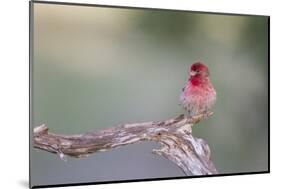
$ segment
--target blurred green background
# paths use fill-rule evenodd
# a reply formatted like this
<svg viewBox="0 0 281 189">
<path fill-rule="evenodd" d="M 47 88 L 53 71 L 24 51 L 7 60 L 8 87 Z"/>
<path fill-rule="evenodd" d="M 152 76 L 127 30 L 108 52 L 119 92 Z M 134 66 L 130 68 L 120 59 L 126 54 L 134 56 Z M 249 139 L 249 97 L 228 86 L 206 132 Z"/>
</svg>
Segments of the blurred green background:
<svg viewBox="0 0 281 189">
<path fill-rule="evenodd" d="M 32 125 L 37 126 L 46 122 L 52 133 L 73 134 L 83 133 L 94 129 L 98 130 L 128 123 L 156 120 L 164 120 L 185 113 L 179 104 L 180 91 L 187 81 L 188 68 L 194 61 L 203 61 L 210 69 L 212 82 L 217 91 L 217 102 L 213 110 L 214 116 L 193 127 L 193 135 L 206 140 L 210 146 L 212 153 L 211 157 L 220 173 L 233 173 L 267 171 L 268 157 L 268 18 L 260 16 L 223 15 L 170 11 L 54 5 L 34 3 L 34 46 L 32 107 L 33 111 Z M 54 154 L 31 148 L 31 181 L 32 185 L 138 179 L 184 176 L 181 170 L 172 162 L 151 153 L 151 149 L 159 147 L 157 143 L 145 142 L 118 148 L 108 152 L 98 153 L 87 158 L 80 159 L 68 158 L 67 164 Z"/>
</svg>

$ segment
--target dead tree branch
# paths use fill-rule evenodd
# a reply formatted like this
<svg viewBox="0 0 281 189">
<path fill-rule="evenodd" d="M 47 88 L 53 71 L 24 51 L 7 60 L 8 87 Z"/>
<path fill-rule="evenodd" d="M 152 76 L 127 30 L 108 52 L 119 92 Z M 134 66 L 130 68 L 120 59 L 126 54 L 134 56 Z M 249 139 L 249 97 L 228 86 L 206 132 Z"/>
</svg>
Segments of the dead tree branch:
<svg viewBox="0 0 281 189">
<path fill-rule="evenodd" d="M 99 131 L 94 131 L 79 135 L 73 135 L 69 136 L 50 133 L 47 126 L 43 125 L 34 128 L 33 139 L 33 143 L 34 147 L 43 150 L 60 155 L 60 159 L 65 159 L 65 156 L 78 157 L 84 157 L 93 153 L 106 151 L 111 149 L 117 147 L 142 141 L 152 141 L 160 143 L 162 145 L 161 149 L 154 149 L 153 153 L 160 155 L 173 162 L 181 168 L 186 175 L 200 175 L 217 174 L 217 171 L 213 163 L 210 158 L 210 149 L 207 143 L 203 139 L 197 138 L 192 136 L 192 126 L 201 120 L 213 115 L 211 112 L 206 114 L 200 115 L 189 119 L 183 115 L 164 121 L 155 121 L 149 122 L 128 124 Z"/>
</svg>

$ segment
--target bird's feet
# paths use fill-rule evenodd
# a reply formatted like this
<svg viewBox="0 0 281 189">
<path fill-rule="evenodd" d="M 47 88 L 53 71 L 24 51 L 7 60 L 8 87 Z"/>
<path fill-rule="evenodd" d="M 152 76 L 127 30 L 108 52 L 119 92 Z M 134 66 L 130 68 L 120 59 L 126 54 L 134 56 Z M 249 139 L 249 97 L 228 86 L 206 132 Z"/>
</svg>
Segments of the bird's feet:
<svg viewBox="0 0 281 189">
<path fill-rule="evenodd" d="M 204 120 L 213 115 L 213 112 L 203 112 L 203 113 L 193 116 L 189 118 L 188 117 L 189 121 L 187 122 L 194 124 L 192 125 L 196 124 L 202 120 Z"/>
</svg>

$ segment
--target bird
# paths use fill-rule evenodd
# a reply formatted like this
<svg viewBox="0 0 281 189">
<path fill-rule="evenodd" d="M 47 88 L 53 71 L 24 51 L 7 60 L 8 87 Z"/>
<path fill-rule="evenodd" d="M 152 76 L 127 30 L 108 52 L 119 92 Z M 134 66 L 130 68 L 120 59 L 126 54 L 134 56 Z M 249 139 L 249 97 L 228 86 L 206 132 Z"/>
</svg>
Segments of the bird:
<svg viewBox="0 0 281 189">
<path fill-rule="evenodd" d="M 186 85 L 185 86 L 182 90 L 180 97 L 180 103 L 186 111 L 186 115 L 189 119 L 190 118 L 197 115 L 204 114 L 208 113 L 214 105 L 216 101 L 216 95 L 217 97 L 216 91 L 213 86 L 210 79 L 210 74 L 209 70 L 207 66 L 201 62 L 195 62 L 190 66 L 189 77 L 189 78 Z"/>
</svg>

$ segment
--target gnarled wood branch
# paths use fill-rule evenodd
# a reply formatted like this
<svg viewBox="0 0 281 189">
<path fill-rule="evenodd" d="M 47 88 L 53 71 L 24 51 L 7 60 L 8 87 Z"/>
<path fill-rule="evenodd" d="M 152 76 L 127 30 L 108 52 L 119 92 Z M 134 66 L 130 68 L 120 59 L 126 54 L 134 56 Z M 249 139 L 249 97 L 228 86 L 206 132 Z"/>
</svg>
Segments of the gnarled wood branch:
<svg viewBox="0 0 281 189">
<path fill-rule="evenodd" d="M 213 163 L 210 158 L 210 149 L 207 143 L 203 139 L 197 138 L 192 136 L 192 126 L 200 121 L 200 120 L 205 119 L 214 113 L 210 112 L 209 113 L 196 116 L 188 119 L 187 117 L 183 115 L 164 121 L 156 121 L 140 123 L 126 124 L 121 126 L 103 130 L 90 132 L 84 134 L 67 136 L 50 133 L 47 126 L 43 125 L 34 128 L 33 139 L 33 143 L 34 147 L 43 150 L 53 153 L 58 154 L 61 159 L 65 159 L 65 156 L 78 157 L 84 157 L 97 152 L 106 151 L 116 147 L 134 143 L 141 141 L 154 141 L 159 143 L 162 145 L 161 149 L 154 149 L 153 153 L 160 155 L 173 162 L 181 168 L 186 175 L 200 175 L 217 174 L 217 171 Z"/>
</svg>

